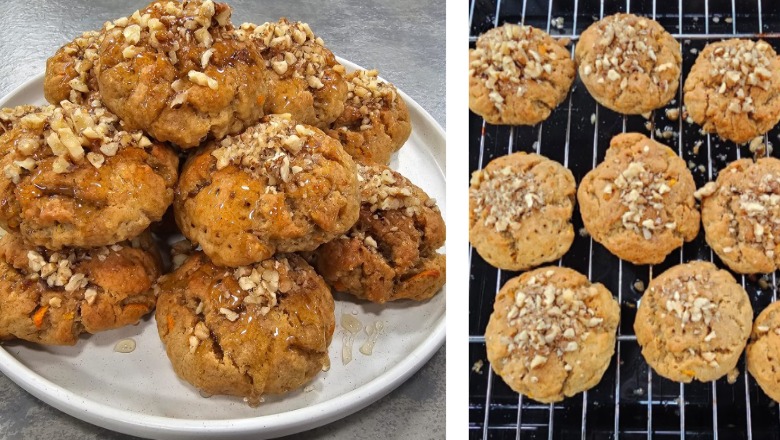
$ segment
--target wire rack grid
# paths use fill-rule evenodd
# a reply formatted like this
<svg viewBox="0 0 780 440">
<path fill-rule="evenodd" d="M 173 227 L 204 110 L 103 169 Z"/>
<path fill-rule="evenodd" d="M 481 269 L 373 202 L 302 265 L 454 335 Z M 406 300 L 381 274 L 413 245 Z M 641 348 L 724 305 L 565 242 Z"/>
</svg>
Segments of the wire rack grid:
<svg viewBox="0 0 780 440">
<path fill-rule="evenodd" d="M 512 391 L 492 370 L 487 361 L 483 336 L 497 290 L 517 273 L 494 269 L 469 247 L 470 281 L 470 373 L 469 426 L 470 438 L 591 439 L 601 438 L 780 439 L 780 412 L 777 405 L 763 393 L 744 368 L 744 359 L 738 366 L 740 373 L 733 384 L 724 379 L 709 383 L 678 384 L 658 376 L 645 364 L 633 333 L 633 322 L 643 285 L 673 265 L 693 260 L 707 260 L 725 268 L 705 243 L 702 231 L 696 239 L 671 254 L 662 265 L 636 266 L 615 257 L 588 236 L 577 235 L 571 249 L 557 264 L 570 267 L 607 286 L 621 303 L 621 318 L 615 355 L 599 386 L 557 404 L 539 404 Z M 678 97 L 664 109 L 653 112 L 649 118 L 619 115 L 597 104 L 577 79 L 569 96 L 546 121 L 536 126 L 493 126 L 470 112 L 470 172 L 484 167 L 491 159 L 517 151 L 539 152 L 571 169 L 578 181 L 603 159 L 611 137 L 625 131 L 642 132 L 670 146 L 689 164 L 698 187 L 716 178 L 718 171 L 735 159 L 753 154 L 745 147 L 702 133 L 696 125 L 668 115 L 665 109 L 677 109 L 682 116 L 682 84 L 699 51 L 708 43 L 726 38 L 763 38 L 777 50 L 780 45 L 780 23 L 780 2 L 769 0 L 730 1 L 702 0 L 596 0 L 469 0 L 470 48 L 482 32 L 507 22 L 527 24 L 545 30 L 556 38 L 569 38 L 572 56 L 580 33 L 594 21 L 616 12 L 629 12 L 658 20 L 679 42 L 683 56 L 683 72 Z M 777 272 L 763 277 L 735 276 L 747 290 L 756 314 L 777 298 Z M 765 145 L 780 139 L 780 126 L 765 135 Z M 573 220 L 576 231 L 583 227 L 576 209 Z"/>
</svg>

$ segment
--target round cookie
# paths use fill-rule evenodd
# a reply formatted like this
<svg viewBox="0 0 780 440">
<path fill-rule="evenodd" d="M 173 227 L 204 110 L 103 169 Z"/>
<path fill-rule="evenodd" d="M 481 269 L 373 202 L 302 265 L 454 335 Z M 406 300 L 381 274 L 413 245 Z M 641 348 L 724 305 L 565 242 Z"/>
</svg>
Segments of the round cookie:
<svg viewBox="0 0 780 440">
<path fill-rule="evenodd" d="M 185 237 L 202 246 L 204 252 L 218 265 L 239 266 L 267 259 L 277 252 L 309 251 L 345 233 L 357 220 L 359 213 L 358 179 L 355 164 L 338 142 L 314 127 L 298 124 L 285 116 L 272 115 L 238 135 L 208 144 L 191 156 L 185 165 L 177 187 L 174 205 L 176 221 Z"/>
<path fill-rule="evenodd" d="M 94 333 L 136 323 L 154 308 L 156 299 L 152 286 L 162 270 L 159 253 L 149 233 L 145 233 L 130 241 L 110 246 L 85 250 L 67 249 L 57 252 L 26 244 L 18 234 L 7 234 L 0 238 L 0 340 L 17 338 L 41 344 L 60 345 L 75 345 L 81 333 Z"/>
<path fill-rule="evenodd" d="M 26 106 L 4 109 L 0 113 L 0 167 L 3 172 L 0 178 L 0 226 L 9 231 L 21 233 L 26 241 L 55 250 L 65 247 L 92 247 L 108 245 L 137 236 L 153 222 L 159 220 L 173 200 L 173 189 L 178 173 L 178 158 L 175 152 L 165 145 L 150 140 L 140 131 L 125 131 L 116 117 L 94 100 L 88 108 L 63 101 L 61 107 L 50 106 L 40 107 Z"/>
<path fill-rule="evenodd" d="M 777 366 L 780 355 L 780 316 L 778 312 L 780 302 L 774 302 L 764 309 L 758 316 L 753 324 L 750 340 L 746 350 L 746 367 L 763 391 L 771 398 L 776 401 L 780 401 L 780 371 Z"/>
<path fill-rule="evenodd" d="M 541 30 L 528 26 L 506 24 L 481 34 L 476 43 L 476 48 L 469 51 L 469 108 L 491 124 L 534 125 L 546 119 L 550 114 L 566 97 L 575 77 L 575 64 L 562 41 L 557 41 Z"/>
<path fill-rule="evenodd" d="M 780 119 L 780 60 L 771 46 L 763 40 L 756 41 L 737 39 L 731 39 L 708 44 L 700 53 L 685 82 L 684 89 L 684 103 L 691 118 L 707 132 L 717 134 L 722 138 L 738 143 L 744 143 L 767 132 L 775 126 Z"/>
<path fill-rule="evenodd" d="M 377 70 L 358 70 L 347 75 L 348 92 L 344 111 L 331 125 L 326 134 L 339 140 L 355 161 L 366 164 L 389 164 L 391 155 L 402 147 L 411 134 L 412 127 L 407 107 L 394 85 L 379 80 Z"/>
<path fill-rule="evenodd" d="M 258 120 L 263 114 L 262 104 L 265 98 L 266 71 L 263 60 L 254 45 L 239 39 L 230 23 L 231 7 L 208 0 L 190 0 L 185 2 L 158 0 L 128 17 L 118 19 L 108 26 L 98 53 L 99 66 L 97 76 L 100 94 L 105 106 L 118 115 L 129 128 L 143 130 L 158 140 L 172 142 L 184 149 L 196 146 L 208 137 L 219 139 L 229 134 L 237 133 Z"/>
<path fill-rule="evenodd" d="M 315 377 L 320 371 L 329 367 L 328 349 L 335 327 L 334 301 L 326 284 L 302 258 L 294 254 L 281 254 L 257 264 L 231 269 L 214 266 L 203 253 L 197 252 L 190 257 L 176 271 L 161 278 L 157 286 L 159 297 L 155 316 L 160 337 L 177 375 L 205 393 L 243 396 L 252 404 L 260 403 L 263 394 L 281 394 L 300 387 Z"/>
<path fill-rule="evenodd" d="M 747 274 L 758 273 L 770 273 L 780 267 L 780 183 L 780 160 L 773 158 L 761 158 L 754 162 L 751 158 L 736 160 L 720 171 L 715 182 L 710 182 L 696 192 L 697 197 L 701 198 L 701 209 L 706 241 L 723 262 L 735 272 Z"/>
<path fill-rule="evenodd" d="M 78 104 L 87 104 L 93 100 L 99 98 L 97 82 L 95 71 L 99 48 L 102 43 L 104 35 L 102 31 L 88 31 L 61 47 L 54 55 L 47 60 L 44 81 L 44 95 L 47 101 L 55 105 L 65 100 Z"/>
<path fill-rule="evenodd" d="M 634 330 L 644 358 L 657 374 L 674 381 L 688 383 L 695 379 L 701 382 L 716 380 L 734 369 L 749 337 L 753 313 L 750 301 L 745 291 L 727 271 L 719 269 L 710 262 L 697 261 L 675 266 L 650 281 L 639 304 L 634 324 Z"/>
<path fill-rule="evenodd" d="M 435 200 L 400 174 L 383 165 L 364 166 L 358 165 L 361 207 L 358 221 L 346 234 L 321 246 L 311 254 L 311 262 L 317 271 L 334 290 L 350 293 L 360 298 L 379 303 L 401 299 L 425 300 L 437 294 L 446 281 L 446 256 L 436 252 L 445 243 L 445 225 Z"/>
<path fill-rule="evenodd" d="M 496 373 L 515 391 L 542 403 L 557 402 L 593 387 L 598 383 L 609 365 L 615 348 L 616 332 L 620 317 L 620 306 L 609 291 L 600 283 L 591 284 L 584 275 L 566 267 L 543 267 L 507 281 L 497 295 L 485 336 L 488 360 Z"/>
<path fill-rule="evenodd" d="M 276 22 L 259 25 L 248 23 L 241 24 L 237 34 L 242 41 L 250 41 L 254 43 L 265 61 L 267 67 L 269 80 L 268 92 L 264 107 L 267 114 L 277 114 L 290 113 L 295 120 L 301 123 L 315 126 L 324 130 L 343 112 L 345 99 L 347 95 L 347 84 L 343 77 L 345 73 L 344 67 L 338 62 L 332 52 L 324 46 L 323 40 L 314 34 L 308 24 L 300 22 L 289 22 L 285 17 Z"/>
<path fill-rule="evenodd" d="M 469 194 L 469 240 L 480 255 L 491 265 L 506 270 L 525 270 L 562 257 L 570 247 L 574 239 L 574 231 L 571 220 L 574 203 L 575 183 L 572 173 L 561 165 L 540 155 L 519 152 L 494 159 L 484 169 L 473 172 Z"/>
<path fill-rule="evenodd" d="M 578 189 L 578 200 L 584 225 L 592 238 L 620 258 L 636 264 L 657 264 L 662 262 L 668 254 L 685 242 L 693 240 L 698 233 L 700 216 L 694 200 L 695 184 L 693 178 L 684 161 L 668 147 L 637 133 L 625 133 L 613 137 L 603 162 L 585 176 Z"/>
<path fill-rule="evenodd" d="M 575 49 L 575 58 L 578 64 L 580 77 L 592 97 L 600 104 L 616 112 L 624 114 L 642 114 L 664 106 L 677 95 L 682 59 L 679 45 L 669 33 L 656 21 L 631 14 L 618 13 L 604 18 L 588 27 L 581 35 Z"/>
</svg>

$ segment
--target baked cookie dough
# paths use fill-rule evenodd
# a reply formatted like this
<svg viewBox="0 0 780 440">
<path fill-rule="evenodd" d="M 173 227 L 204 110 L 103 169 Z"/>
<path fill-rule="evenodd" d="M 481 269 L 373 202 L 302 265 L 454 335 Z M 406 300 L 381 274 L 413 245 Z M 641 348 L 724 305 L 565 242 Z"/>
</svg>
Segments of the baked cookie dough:
<svg viewBox="0 0 780 440">
<path fill-rule="evenodd" d="M 88 31 L 61 47 L 54 55 L 47 60 L 44 81 L 44 93 L 46 100 L 55 106 L 65 99 L 77 104 L 87 104 L 99 97 L 96 74 L 95 73 L 98 55 L 98 50 L 103 40 L 103 31 Z"/>
<path fill-rule="evenodd" d="M 393 153 L 399 150 L 410 136 L 412 128 L 407 107 L 394 85 L 379 80 L 377 70 L 359 70 L 346 75 L 348 90 L 344 111 L 331 125 L 326 134 L 339 140 L 347 152 L 358 162 L 368 164 L 374 163 L 387 165 Z"/>
<path fill-rule="evenodd" d="M 701 209 L 706 241 L 721 260 L 735 272 L 746 274 L 759 273 L 770 273 L 780 267 L 780 160 L 773 158 L 761 158 L 756 161 L 749 159 L 741 159 L 731 163 L 719 173 L 715 182 L 710 182 L 696 192 L 701 201 Z"/>
<path fill-rule="evenodd" d="M 716 380 L 734 369 L 749 337 L 753 313 L 750 301 L 745 291 L 727 271 L 719 269 L 710 262 L 696 261 L 672 267 L 659 276 L 651 280 L 639 304 L 634 324 L 635 333 L 645 359 L 657 374 L 674 381 L 688 383 L 695 379 L 701 382 Z"/>
<path fill-rule="evenodd" d="M 319 247 L 311 256 L 312 264 L 317 271 L 334 290 L 350 293 L 360 298 L 379 303 L 401 299 L 425 300 L 437 294 L 446 281 L 446 256 L 436 252 L 445 243 L 445 225 L 435 200 L 400 174 L 383 165 L 364 166 L 358 165 L 361 204 L 359 220 L 346 234 Z"/>
<path fill-rule="evenodd" d="M 708 44 L 700 53 L 685 82 L 684 89 L 684 103 L 691 118 L 707 132 L 717 134 L 722 138 L 738 143 L 744 143 L 767 132 L 775 126 L 780 119 L 780 62 L 773 48 L 763 40 L 756 41 L 737 39 L 731 39 Z"/>
<path fill-rule="evenodd" d="M 669 33 L 657 22 L 645 17 L 621 13 L 606 17 L 588 27 L 581 35 L 575 49 L 575 58 L 579 67 L 579 75 L 592 97 L 600 104 L 616 112 L 624 114 L 642 114 L 664 106 L 677 95 L 682 59 L 679 45 Z"/>
<path fill-rule="evenodd" d="M 778 311 L 780 303 L 776 301 L 763 310 L 758 316 L 753 324 L 750 340 L 746 350 L 746 363 L 747 369 L 764 392 L 775 401 L 780 401 L 780 371 L 777 367 L 780 359 L 780 315 Z"/>
<path fill-rule="evenodd" d="M 156 300 L 152 287 L 162 269 L 158 250 L 149 233 L 144 233 L 135 239 L 110 246 L 88 249 L 64 249 L 60 251 L 51 251 L 25 243 L 18 234 L 7 234 L 0 238 L 0 339 L 21 339 L 41 344 L 58 345 L 75 345 L 81 333 L 94 333 L 136 323 L 139 319 L 153 310 Z"/>
<path fill-rule="evenodd" d="M 159 220 L 173 200 L 173 190 L 178 174 L 178 157 L 172 149 L 148 138 L 140 131 L 125 131 L 117 117 L 94 101 L 88 106 L 80 106 L 64 100 L 60 106 L 23 106 L 0 110 L 0 204 L 0 227 L 21 234 L 27 242 L 56 250 L 66 247 L 92 247 L 108 245 L 137 236 L 153 222 Z"/>
<path fill-rule="evenodd" d="M 575 62 L 571 59 L 569 50 L 565 48 L 566 43 L 557 41 L 541 30 L 528 26 L 506 24 L 486 32 L 478 38 L 475 49 L 469 50 L 469 108 L 484 118 L 489 124 L 533 125 L 545 120 L 567 95 L 575 76 Z"/>
<path fill-rule="evenodd" d="M 188 158 L 177 186 L 174 207 L 176 221 L 185 237 L 202 246 L 204 252 L 218 265 L 239 266 L 264 260 L 279 252 L 309 251 L 347 232 L 358 219 L 360 206 L 356 166 L 337 140 L 329 137 L 317 128 L 296 123 L 286 115 L 272 115 L 238 135 L 208 144 Z"/>
<path fill-rule="evenodd" d="M 241 41 L 250 41 L 255 44 L 267 67 L 269 81 L 267 98 L 264 105 L 266 114 L 277 114 L 290 113 L 295 120 L 301 123 L 315 126 L 324 130 L 343 112 L 347 89 L 344 67 L 338 63 L 332 52 L 326 48 L 322 39 L 314 34 L 307 23 L 297 22 L 289 22 L 285 17 L 276 22 L 268 22 L 258 26 L 251 23 L 244 23 L 236 33 Z"/>
<path fill-rule="evenodd" d="M 620 317 L 619 304 L 601 283 L 591 284 L 584 275 L 566 267 L 544 267 L 523 274 L 508 281 L 497 294 L 494 307 L 485 335 L 488 360 L 496 373 L 515 391 L 542 403 L 557 402 L 597 385 L 608 366 L 615 349 L 616 331 Z"/>
<path fill-rule="evenodd" d="M 540 155 L 520 152 L 494 159 L 484 169 L 473 172 L 469 194 L 469 240 L 476 250 L 490 265 L 507 270 L 526 270 L 546 262 L 557 260 L 567 252 L 574 239 L 574 230 L 571 221 L 575 192 L 575 181 L 571 172 L 558 163 Z"/>
<path fill-rule="evenodd" d="M 636 264 L 657 264 L 662 262 L 668 254 L 685 242 L 693 240 L 698 233 L 700 216 L 694 200 L 695 184 L 693 178 L 684 161 L 668 147 L 637 133 L 625 133 L 613 137 L 603 162 L 585 176 L 578 189 L 578 200 L 584 225 L 592 238 L 620 258 Z"/>
<path fill-rule="evenodd" d="M 245 397 L 250 404 L 258 404 L 263 394 L 280 394 L 301 387 L 330 365 L 328 349 L 335 327 L 334 301 L 326 284 L 302 258 L 294 254 L 280 254 L 256 264 L 231 269 L 215 266 L 203 253 L 197 252 L 188 258 L 181 267 L 160 279 L 156 288 L 160 292 L 155 316 L 160 337 L 177 375 L 203 392 L 210 394 L 225 394 Z"/>
<path fill-rule="evenodd" d="M 159 141 L 169 141 L 185 149 L 197 146 L 208 137 L 220 139 L 229 134 L 237 133 L 258 120 L 262 116 L 266 90 L 266 74 L 265 63 L 254 44 L 239 40 L 230 21 L 231 10 L 228 5 L 207 0 L 172 1 L 158 0 L 128 17 L 118 19 L 108 26 L 98 53 L 98 85 L 104 105 L 118 115 L 129 128 L 143 130 Z"/>
</svg>

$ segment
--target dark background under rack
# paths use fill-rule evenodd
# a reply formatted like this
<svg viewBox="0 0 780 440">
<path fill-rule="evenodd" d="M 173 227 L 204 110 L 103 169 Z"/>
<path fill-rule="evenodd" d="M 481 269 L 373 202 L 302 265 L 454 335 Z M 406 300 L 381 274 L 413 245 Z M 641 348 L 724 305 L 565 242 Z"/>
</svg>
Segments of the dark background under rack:
<svg viewBox="0 0 780 440">
<path fill-rule="evenodd" d="M 671 254 L 662 265 L 638 266 L 618 259 L 589 237 L 577 234 L 571 250 L 557 263 L 574 269 L 607 286 L 620 301 L 622 314 L 616 353 L 599 386 L 555 405 L 537 403 L 512 391 L 491 369 L 485 354 L 484 333 L 497 289 L 518 273 L 493 269 L 470 247 L 470 269 L 469 368 L 484 364 L 470 371 L 469 426 L 470 438 L 522 439 L 561 438 L 599 439 L 603 438 L 780 439 L 780 414 L 777 404 L 767 397 L 745 371 L 743 359 L 738 366 L 740 373 L 734 385 L 723 379 L 713 382 L 682 385 L 663 378 L 652 372 L 643 360 L 632 329 L 637 301 L 641 296 L 634 286 L 637 279 L 647 285 L 650 278 L 681 262 L 704 259 L 726 268 L 705 244 L 703 230 L 696 239 Z M 544 123 L 531 127 L 492 126 L 471 112 L 469 118 L 470 172 L 485 166 L 491 159 L 517 151 L 537 152 L 564 164 L 573 172 L 577 182 L 603 158 L 612 136 L 628 130 L 651 135 L 676 151 L 687 162 L 694 164 L 693 176 L 699 187 L 717 176 L 718 171 L 737 158 L 753 156 L 747 148 L 700 133 L 698 125 L 667 118 L 663 108 L 651 114 L 652 133 L 647 131 L 643 116 L 624 117 L 596 104 L 578 78 L 570 94 Z M 773 0 L 722 1 L 644 0 L 597 1 L 585 0 L 469 0 L 470 48 L 481 33 L 504 23 L 524 23 L 572 40 L 569 48 L 573 51 L 580 33 L 600 17 L 626 11 L 656 19 L 680 42 L 683 56 L 683 73 L 677 99 L 664 108 L 682 108 L 682 85 L 700 50 L 709 42 L 731 37 L 754 38 L 761 37 L 780 50 L 780 2 Z M 775 272 L 759 282 L 759 277 L 734 276 L 746 287 L 756 314 L 778 297 L 776 283 L 780 278 Z M 780 126 L 766 134 L 764 141 L 780 145 Z M 577 208 L 573 219 L 575 231 L 583 227 Z M 657 135 L 656 129 L 673 132 L 673 137 L 667 139 Z M 563 29 L 556 28 L 557 17 L 563 17 Z M 692 152 L 696 143 L 701 142 L 698 154 Z"/>
</svg>

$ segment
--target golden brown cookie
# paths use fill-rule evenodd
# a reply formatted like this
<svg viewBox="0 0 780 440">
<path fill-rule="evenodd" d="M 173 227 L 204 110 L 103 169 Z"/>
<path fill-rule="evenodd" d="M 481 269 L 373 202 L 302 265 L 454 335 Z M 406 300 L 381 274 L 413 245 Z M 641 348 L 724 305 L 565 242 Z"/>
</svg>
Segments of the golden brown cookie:
<svg viewBox="0 0 780 440">
<path fill-rule="evenodd" d="M 44 94 L 47 101 L 56 105 L 65 100 L 78 104 L 87 104 L 95 99 L 99 99 L 97 80 L 95 72 L 98 55 L 98 50 L 103 40 L 104 32 L 100 31 L 88 31 L 63 46 L 51 57 L 47 60 L 44 81 Z"/>
<path fill-rule="evenodd" d="M 17 338 L 41 344 L 62 345 L 75 345 L 81 333 L 94 333 L 136 323 L 154 308 L 156 300 L 152 287 L 162 269 L 158 250 L 149 233 L 145 233 L 132 240 L 111 246 L 86 250 L 67 249 L 57 252 L 26 244 L 18 234 L 8 234 L 0 238 L 0 340 Z"/>
<path fill-rule="evenodd" d="M 679 45 L 669 33 L 656 21 L 631 14 L 620 13 L 606 17 L 590 26 L 581 35 L 575 50 L 575 58 L 579 67 L 579 75 L 592 97 L 607 108 L 622 114 L 641 114 L 664 106 L 677 95 L 682 59 Z"/>
<path fill-rule="evenodd" d="M 780 62 L 773 48 L 763 40 L 756 41 L 737 39 L 730 39 L 709 44 L 701 51 L 685 82 L 684 89 L 684 103 L 691 118 L 707 132 L 717 134 L 722 138 L 738 143 L 744 143 L 759 135 L 766 133 L 780 120 Z"/>
<path fill-rule="evenodd" d="M 334 290 L 346 292 L 370 301 L 380 303 L 401 299 L 425 300 L 437 294 L 446 281 L 446 256 L 436 252 L 445 243 L 445 225 L 435 200 L 400 174 L 383 165 L 364 166 L 358 165 L 361 204 L 359 220 L 346 234 L 321 246 L 310 255 L 312 264 L 318 272 Z"/>
<path fill-rule="evenodd" d="M 508 281 L 497 294 L 492 314 L 485 335 L 488 360 L 496 373 L 515 391 L 542 403 L 557 402 L 597 385 L 608 366 L 615 349 L 616 331 L 620 317 L 620 306 L 609 291 L 600 283 L 593 284 L 583 275 L 566 267 L 544 267 L 523 274 Z"/>
<path fill-rule="evenodd" d="M 780 369 L 777 368 L 780 357 L 780 316 L 778 312 L 780 302 L 774 302 L 764 309 L 758 316 L 753 324 L 750 340 L 746 350 L 746 365 L 747 369 L 765 393 L 775 401 L 780 401 Z"/>
<path fill-rule="evenodd" d="M 173 189 L 178 173 L 178 159 L 175 152 L 163 144 L 151 141 L 140 131 L 125 131 L 117 118 L 94 100 L 89 106 L 79 106 L 63 100 L 61 107 L 49 106 L 41 107 L 25 106 L 0 110 L 0 207 L 0 226 L 10 231 L 21 233 L 26 241 L 55 250 L 65 247 L 91 247 L 108 245 L 137 236 L 153 222 L 159 220 L 173 200 Z"/>
<path fill-rule="evenodd" d="M 546 262 L 554 261 L 564 255 L 573 242 L 574 234 L 571 218 L 574 204 L 575 182 L 571 172 L 558 163 L 540 155 L 520 152 L 494 159 L 484 169 L 473 172 L 469 194 L 469 240 L 476 250 L 489 264 L 502 269 L 513 270 L 525 270 Z"/>
<path fill-rule="evenodd" d="M 695 379 L 701 382 L 716 380 L 734 369 L 749 337 L 753 313 L 750 301 L 745 291 L 727 271 L 719 269 L 710 262 L 696 261 L 672 267 L 651 281 L 640 302 L 634 324 L 638 344 L 642 347 L 642 355 L 657 374 L 674 381 L 688 383 Z"/>
<path fill-rule="evenodd" d="M 204 252 L 218 265 L 239 266 L 267 259 L 277 252 L 309 251 L 345 233 L 357 220 L 359 213 L 358 181 L 355 164 L 339 143 L 315 127 L 298 124 L 284 116 L 272 115 L 238 135 L 208 144 L 191 156 L 185 165 L 177 187 L 174 205 L 176 221 L 185 237 L 202 246 Z"/>
<path fill-rule="evenodd" d="M 400 149 L 409 137 L 412 129 L 409 113 L 405 103 L 393 84 L 378 80 L 378 72 L 374 70 L 367 71 L 359 70 L 346 75 L 348 90 L 344 111 L 332 124 L 326 134 L 339 140 L 356 162 L 367 164 L 388 164 L 392 154 Z"/>
<path fill-rule="evenodd" d="M 262 115 L 266 89 L 266 71 L 263 60 L 255 46 L 238 38 L 230 21 L 231 10 L 228 5 L 207 0 L 168 1 L 158 0 L 131 15 L 117 20 L 107 27 L 99 52 L 98 82 L 101 98 L 107 107 L 119 116 L 129 128 L 143 130 L 160 141 L 170 141 L 182 148 L 193 148 L 209 137 L 220 139 L 229 134 L 237 133 L 258 120 Z"/>
<path fill-rule="evenodd" d="M 695 184 L 693 178 L 684 161 L 668 147 L 637 133 L 625 133 L 613 137 L 603 162 L 585 176 L 578 189 L 578 200 L 584 225 L 592 238 L 620 258 L 636 264 L 657 264 L 662 262 L 668 254 L 685 242 L 693 240 L 698 233 L 700 216 L 694 200 Z"/>
<path fill-rule="evenodd" d="M 263 394 L 280 394 L 301 387 L 330 365 L 328 349 L 335 327 L 334 302 L 329 289 L 311 267 L 300 256 L 279 254 L 263 262 L 232 269 L 214 266 L 203 253 L 198 252 L 189 257 L 179 269 L 161 278 L 158 284 L 159 298 L 155 316 L 160 336 L 172 365 L 178 376 L 207 394 L 224 394 L 247 397 L 250 403 L 259 403 Z"/>
<path fill-rule="evenodd" d="M 478 38 L 475 49 L 469 50 L 469 108 L 492 124 L 533 125 L 545 120 L 567 95 L 575 76 L 575 64 L 562 41 L 557 41 L 541 30 L 528 26 L 506 24 L 500 27 L 489 30 Z"/>
<path fill-rule="evenodd" d="M 307 23 L 297 22 L 289 22 L 285 17 L 276 22 L 259 25 L 243 23 L 236 32 L 241 41 L 250 41 L 255 44 L 263 58 L 267 67 L 269 81 L 267 98 L 264 106 L 266 114 L 277 114 L 290 113 L 295 120 L 301 123 L 315 126 L 324 130 L 342 113 L 347 92 L 347 84 L 343 77 L 345 73 L 344 67 L 338 63 L 332 52 L 326 48 L 322 39 L 314 34 Z"/>
<path fill-rule="evenodd" d="M 757 273 L 768 273 L 780 268 L 780 225 L 777 221 L 780 217 L 780 160 L 773 158 L 761 158 L 756 161 L 749 159 L 743 159 L 732 162 L 719 173 L 715 182 L 710 182 L 696 192 L 701 201 L 702 220 L 704 227 L 706 241 L 723 262 L 736 272 L 748 274 Z"/>
</svg>

